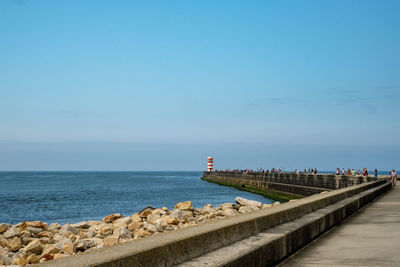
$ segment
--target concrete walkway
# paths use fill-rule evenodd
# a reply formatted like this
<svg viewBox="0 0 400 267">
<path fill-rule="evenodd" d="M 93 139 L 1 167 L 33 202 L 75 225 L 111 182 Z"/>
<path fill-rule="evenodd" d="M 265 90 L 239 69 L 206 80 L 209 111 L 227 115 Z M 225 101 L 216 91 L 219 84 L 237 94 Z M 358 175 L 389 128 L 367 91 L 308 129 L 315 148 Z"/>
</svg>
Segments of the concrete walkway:
<svg viewBox="0 0 400 267">
<path fill-rule="evenodd" d="M 400 266 L 400 186 L 398 181 L 397 186 L 383 196 L 367 206 L 335 228 L 315 241 L 310 245 L 299 252 L 280 265 L 285 267 L 298 266 L 362 266 Z"/>
</svg>

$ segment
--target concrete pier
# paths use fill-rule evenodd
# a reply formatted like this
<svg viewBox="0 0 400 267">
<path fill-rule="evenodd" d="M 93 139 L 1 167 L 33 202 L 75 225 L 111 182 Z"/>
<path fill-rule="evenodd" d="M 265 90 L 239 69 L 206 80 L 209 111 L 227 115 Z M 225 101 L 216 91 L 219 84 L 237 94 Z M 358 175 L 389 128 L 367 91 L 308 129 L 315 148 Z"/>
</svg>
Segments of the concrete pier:
<svg viewBox="0 0 400 267">
<path fill-rule="evenodd" d="M 285 267 L 300 266 L 327 266 L 331 267 L 338 266 L 400 266 L 400 187 L 399 185 L 346 220 L 341 224 L 289 259 L 281 265 Z"/>
</svg>

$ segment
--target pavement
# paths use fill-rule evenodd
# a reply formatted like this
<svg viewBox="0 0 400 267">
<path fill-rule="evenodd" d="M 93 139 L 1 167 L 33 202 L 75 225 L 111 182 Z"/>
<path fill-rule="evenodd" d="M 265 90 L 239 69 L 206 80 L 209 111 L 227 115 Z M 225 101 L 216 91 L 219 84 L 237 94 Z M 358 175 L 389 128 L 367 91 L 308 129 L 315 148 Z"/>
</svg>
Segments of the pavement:
<svg viewBox="0 0 400 267">
<path fill-rule="evenodd" d="M 400 266 L 400 183 L 397 181 L 397 186 L 344 221 L 340 224 L 282 263 L 278 266 L 285 267 L 318 266 L 322 267 L 349 266 Z"/>
</svg>

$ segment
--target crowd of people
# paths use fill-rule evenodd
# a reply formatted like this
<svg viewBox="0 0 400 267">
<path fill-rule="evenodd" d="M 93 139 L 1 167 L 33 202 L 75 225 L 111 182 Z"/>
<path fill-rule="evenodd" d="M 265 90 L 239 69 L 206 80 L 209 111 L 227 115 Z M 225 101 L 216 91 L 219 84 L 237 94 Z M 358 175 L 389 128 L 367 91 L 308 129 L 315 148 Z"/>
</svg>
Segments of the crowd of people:
<svg viewBox="0 0 400 267">
<path fill-rule="evenodd" d="M 245 173 L 260 173 L 264 174 L 275 173 L 280 173 L 285 172 L 285 169 L 279 168 L 271 168 L 271 170 L 267 169 L 259 168 L 255 170 L 249 169 L 236 169 L 232 170 L 228 169 L 224 170 L 213 170 L 216 172 L 224 172 Z M 357 170 L 348 168 L 347 171 L 343 167 L 342 169 L 338 168 L 336 170 L 336 175 L 340 175 L 345 176 L 343 175 L 352 176 L 367 176 L 370 174 L 369 173 L 366 167 L 361 170 L 359 169 Z M 392 181 L 393 186 L 396 186 L 397 177 L 397 173 L 394 169 L 390 172 L 390 176 Z M 319 173 L 317 169 L 304 169 L 304 173 L 315 174 Z M 374 168 L 374 177 L 378 179 L 378 170 Z M 295 174 L 299 174 L 299 170 L 295 168 Z"/>
<path fill-rule="evenodd" d="M 369 175 L 367 168 L 363 168 L 362 171 L 359 169 L 358 168 L 357 172 L 353 169 L 348 168 L 347 171 L 343 167 L 340 171 L 340 168 L 337 168 L 336 171 L 336 175 L 341 175 L 354 176 L 358 175 L 367 176 Z M 378 178 L 378 170 L 376 169 L 374 169 L 374 177 L 377 178 Z"/>
</svg>

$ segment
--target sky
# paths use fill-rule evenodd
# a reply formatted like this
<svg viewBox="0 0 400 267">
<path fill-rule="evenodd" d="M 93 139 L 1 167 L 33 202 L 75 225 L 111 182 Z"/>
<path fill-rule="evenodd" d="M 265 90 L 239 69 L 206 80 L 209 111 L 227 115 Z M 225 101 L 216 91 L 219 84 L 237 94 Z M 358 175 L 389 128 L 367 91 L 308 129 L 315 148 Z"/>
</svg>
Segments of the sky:
<svg viewBox="0 0 400 267">
<path fill-rule="evenodd" d="M 215 168 L 315 168 L 332 171 L 335 167 L 392 169 L 399 168 L 400 128 L 399 120 L 400 82 L 400 1 L 394 1 L 165 1 L 99 1 L 1 0 L 0 5 L 0 170 L 205 170 L 207 156 L 215 156 Z"/>
</svg>

